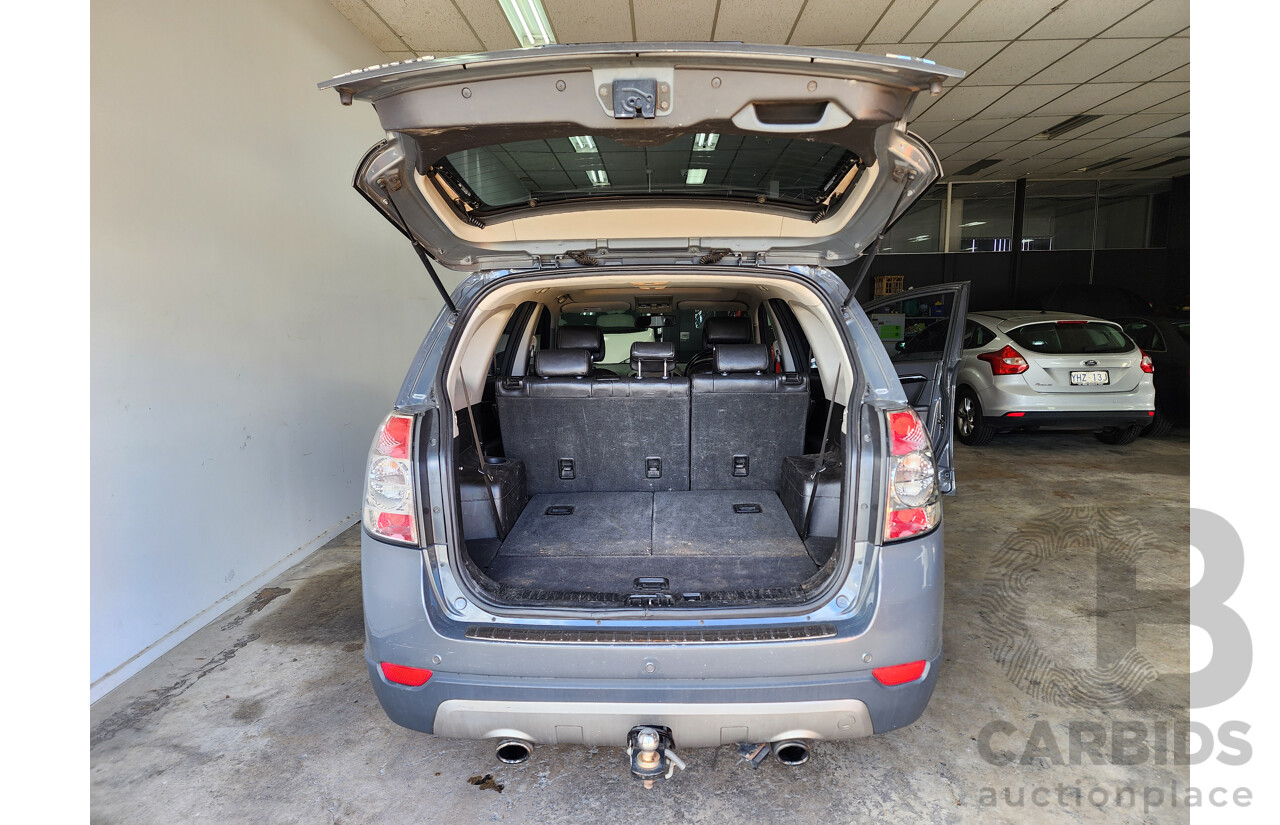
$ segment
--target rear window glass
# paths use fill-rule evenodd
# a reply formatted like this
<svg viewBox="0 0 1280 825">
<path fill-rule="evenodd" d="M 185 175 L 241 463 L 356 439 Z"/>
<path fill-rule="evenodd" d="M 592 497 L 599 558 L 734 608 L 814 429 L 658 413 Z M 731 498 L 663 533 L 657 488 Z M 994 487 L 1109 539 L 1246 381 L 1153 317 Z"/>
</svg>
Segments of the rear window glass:
<svg viewBox="0 0 1280 825">
<path fill-rule="evenodd" d="M 855 166 L 857 157 L 841 146 L 772 135 L 684 134 L 657 146 L 629 146 L 604 137 L 580 136 L 521 141 L 467 149 L 447 155 L 441 166 L 465 183 L 477 209 L 525 206 L 535 202 L 628 195 L 766 199 L 778 203 L 812 206 L 826 199 Z"/>
<path fill-rule="evenodd" d="M 1037 323 L 1016 328 L 1006 333 L 1015 343 L 1032 351 L 1049 354 L 1082 353 L 1117 353 L 1130 351 L 1134 346 L 1117 327 L 1105 323 L 1087 322 L 1083 323 Z"/>
</svg>

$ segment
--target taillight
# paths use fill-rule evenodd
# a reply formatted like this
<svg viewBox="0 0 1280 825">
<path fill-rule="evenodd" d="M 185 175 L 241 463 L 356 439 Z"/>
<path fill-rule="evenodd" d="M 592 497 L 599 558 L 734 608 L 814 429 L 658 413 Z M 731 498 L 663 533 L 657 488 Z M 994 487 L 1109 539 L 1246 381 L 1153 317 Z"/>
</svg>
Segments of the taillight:
<svg viewBox="0 0 1280 825">
<path fill-rule="evenodd" d="M 387 680 L 399 684 L 415 687 L 421 686 L 431 679 L 433 674 L 431 670 L 385 662 L 381 662 L 380 667 Z"/>
<path fill-rule="evenodd" d="M 413 416 L 392 413 L 384 421 L 376 433 L 368 458 L 363 515 L 364 527 L 373 535 L 399 543 L 418 544 L 418 534 L 412 474 L 412 446 Z"/>
<path fill-rule="evenodd" d="M 889 442 L 889 454 L 886 458 L 888 491 L 884 535 L 886 541 L 899 540 L 931 531 L 939 522 L 941 515 L 937 474 L 926 430 L 913 409 L 890 410 L 887 414 Z"/>
<path fill-rule="evenodd" d="M 873 677 L 882 684 L 886 686 L 894 686 L 904 684 L 918 680 L 924 673 L 926 666 L 926 660 L 921 660 L 915 662 L 876 668 L 872 670 Z"/>
<path fill-rule="evenodd" d="M 1150 356 L 1143 351 L 1139 350 L 1141 354 L 1140 367 L 1144 373 L 1154 373 L 1154 365 Z"/>
<path fill-rule="evenodd" d="M 994 375 L 1010 375 L 1019 374 L 1028 370 L 1028 363 L 1019 352 L 1007 344 L 1001 351 L 982 353 L 976 357 L 989 363 Z"/>
</svg>

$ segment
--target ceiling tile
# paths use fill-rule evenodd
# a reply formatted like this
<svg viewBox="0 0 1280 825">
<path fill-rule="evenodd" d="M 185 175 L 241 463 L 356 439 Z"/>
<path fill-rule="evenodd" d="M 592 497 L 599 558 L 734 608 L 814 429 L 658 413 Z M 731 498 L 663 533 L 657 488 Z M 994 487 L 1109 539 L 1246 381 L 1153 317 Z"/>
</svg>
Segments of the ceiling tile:
<svg viewBox="0 0 1280 825">
<path fill-rule="evenodd" d="M 1175 138 L 1161 140 L 1135 151 L 1134 155 L 1140 157 L 1155 157 L 1169 155 L 1188 154 L 1190 150 L 1190 138 Z"/>
<path fill-rule="evenodd" d="M 927 111 L 931 107 L 942 100 L 945 95 L 940 95 L 936 96 L 923 92 L 916 95 L 911 109 L 907 118 L 908 122 L 913 122 Z"/>
<path fill-rule="evenodd" d="M 980 68 L 964 79 L 964 85 L 987 85 L 1020 84 L 1057 60 L 1086 42 L 1078 40 L 1042 40 L 1038 41 L 1016 41 L 1011 43 Z"/>
<path fill-rule="evenodd" d="M 1189 40 L 1185 38 L 1170 38 L 1148 49 L 1097 78 L 1101 82 L 1116 81 L 1147 81 L 1163 75 L 1190 62 Z M 1127 42 L 1100 40 L 1095 43 Z"/>
<path fill-rule="evenodd" d="M 1165 114 L 1137 114 L 1122 118 L 1087 132 L 1087 136 L 1091 138 L 1120 138 L 1129 136 L 1173 119 L 1173 115 Z M 1087 125 L 1084 129 L 1090 129 Z"/>
<path fill-rule="evenodd" d="M 848 0 L 808 0 L 791 36 L 790 44 L 821 45 L 844 43 L 860 43 L 866 40 L 870 30 L 893 0 L 862 0 L 851 10 Z"/>
<path fill-rule="evenodd" d="M 993 102 L 1009 91 L 1013 87 L 986 86 L 974 87 L 954 87 L 946 92 L 936 104 L 930 107 L 917 118 L 916 123 L 928 121 L 958 121 L 971 119 Z"/>
<path fill-rule="evenodd" d="M 1188 83 L 1151 82 L 1141 85 L 1130 91 L 1109 100 L 1089 110 L 1090 113 L 1107 114 L 1130 114 L 1145 111 L 1188 91 Z"/>
<path fill-rule="evenodd" d="M 1009 148 L 1001 152 L 1002 156 L 1011 159 L 1019 159 L 1035 157 L 1043 157 L 1053 159 L 1062 159 L 1080 151 L 1068 149 L 1069 140 L 1051 140 L 1032 138 L 1014 144 Z"/>
<path fill-rule="evenodd" d="M 1166 36 L 1174 35 L 1190 25 L 1190 3 L 1186 0 L 1153 0 L 1148 4 L 1103 33 L 1102 37 L 1123 37 Z"/>
<path fill-rule="evenodd" d="M 579 0 L 542 0 L 557 41 L 563 43 L 624 42 L 634 41 L 629 0 L 594 0 L 586 4 Z"/>
<path fill-rule="evenodd" d="M 369 0 L 370 5 L 410 48 L 420 53 L 434 54 L 435 50 L 460 51 L 480 51 L 482 47 L 465 20 L 450 0 Z"/>
<path fill-rule="evenodd" d="M 1190 112 L 1190 93 L 1187 92 L 1152 106 L 1146 111 L 1154 113 L 1164 113 L 1181 114 Z"/>
<path fill-rule="evenodd" d="M 1055 117 L 1043 117 L 1031 116 L 1020 118 L 989 136 L 993 140 L 1024 140 L 1032 137 L 1055 125 L 1060 120 Z"/>
<path fill-rule="evenodd" d="M 393 52 L 404 52 L 409 48 L 364 0 L 330 0 L 331 4 L 350 21 L 379 49 L 389 55 Z"/>
<path fill-rule="evenodd" d="M 1069 0 L 1058 7 L 1046 18 L 1023 35 L 1023 39 L 1085 38 L 1091 38 L 1144 4 L 1148 0 Z M 1134 36 L 1154 36 L 1152 32 L 1140 33 Z"/>
<path fill-rule="evenodd" d="M 1160 76 L 1157 80 L 1164 81 L 1179 81 L 1190 82 L 1191 78 L 1190 66 L 1187 64 L 1172 71 L 1165 75 Z"/>
<path fill-rule="evenodd" d="M 1032 27 L 1049 13 L 1060 0 L 981 0 L 944 38 L 951 41 L 993 40 L 1013 40 Z"/>
<path fill-rule="evenodd" d="M 782 43 L 786 41 L 803 5 L 803 0 L 771 0 L 767 3 L 760 3 L 756 0 L 721 0 L 713 38 L 718 41 L 741 41 L 745 43 Z"/>
<path fill-rule="evenodd" d="M 653 0 L 633 4 L 637 40 L 658 42 L 669 41 L 709 41 L 712 37 L 712 26 L 715 19 L 716 0 Z"/>
<path fill-rule="evenodd" d="M 415 59 L 419 56 L 416 52 L 396 51 L 383 51 L 389 62 L 403 62 Z"/>
<path fill-rule="evenodd" d="M 924 124 L 917 131 L 929 138 L 925 131 L 931 128 L 937 130 L 939 137 L 945 137 L 945 142 L 972 142 L 980 140 L 992 133 L 1013 123 L 1013 119 L 972 119 L 955 125 L 948 129 L 950 122 L 942 121 Z"/>
<path fill-rule="evenodd" d="M 930 49 L 926 57 L 940 65 L 963 70 L 970 74 L 992 58 L 1005 44 L 1000 41 L 987 41 L 989 42 L 940 43 Z"/>
<path fill-rule="evenodd" d="M 915 57 L 925 57 L 930 50 L 934 47 L 934 43 L 866 43 L 853 50 L 869 54 L 879 55 L 892 54 Z"/>
<path fill-rule="evenodd" d="M 976 0 L 936 0 L 913 27 L 901 38 L 914 41 L 938 41 L 976 4 Z M 873 31 L 873 39 L 877 33 Z"/>
<path fill-rule="evenodd" d="M 955 156 L 966 148 L 974 144 L 962 143 L 931 142 L 930 146 L 941 159 L 946 160 Z"/>
<path fill-rule="evenodd" d="M 1076 88 L 1070 85 L 1036 85 L 1034 86 L 1020 86 L 1013 89 L 982 112 L 984 117 L 997 117 L 1018 118 L 1032 113 L 1050 101 Z"/>
<path fill-rule="evenodd" d="M 973 144 L 954 144 L 964 147 L 953 152 L 949 157 L 954 167 L 957 161 L 970 162 L 995 157 L 1005 158 L 1007 149 L 1015 145 L 1012 141 L 981 141 Z"/>
<path fill-rule="evenodd" d="M 1144 130 L 1134 133 L 1133 138 L 1167 138 L 1176 137 L 1189 131 L 1191 127 L 1189 114 L 1185 114 Z"/>
<path fill-rule="evenodd" d="M 1131 156 L 1136 152 L 1155 143 L 1156 139 L 1148 137 L 1130 137 L 1109 141 L 1101 147 L 1102 151 L 1112 157 Z"/>
<path fill-rule="evenodd" d="M 1111 83 L 1107 84 L 1097 83 L 1090 83 L 1076 86 L 1072 90 L 1048 103 L 1035 113 L 1040 114 L 1070 116 L 1084 113 L 1110 99 L 1137 87 L 1139 84 Z"/>
<path fill-rule="evenodd" d="M 916 25 L 933 4 L 933 0 L 895 0 L 878 20 L 873 22 L 873 28 L 866 38 L 869 42 L 884 43 L 895 43 L 901 41 L 910 29 Z"/>
<path fill-rule="evenodd" d="M 518 48 L 520 44 L 516 36 L 499 5 L 491 0 L 455 0 L 456 4 L 481 40 L 486 51 Z"/>
<path fill-rule="evenodd" d="M 1031 83 L 1083 83 L 1092 79 L 1160 42 L 1155 39 L 1126 39 L 1122 40 L 1091 40 L 1030 79 Z M 1129 78 L 1111 78 L 1118 81 Z M 1150 79 L 1143 77 L 1138 80 Z"/>
</svg>

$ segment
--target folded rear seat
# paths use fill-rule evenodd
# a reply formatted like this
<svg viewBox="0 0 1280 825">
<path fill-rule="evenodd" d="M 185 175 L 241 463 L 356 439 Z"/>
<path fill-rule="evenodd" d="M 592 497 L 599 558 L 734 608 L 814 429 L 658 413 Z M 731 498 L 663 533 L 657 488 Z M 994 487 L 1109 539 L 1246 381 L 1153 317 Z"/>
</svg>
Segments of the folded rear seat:
<svg viewBox="0 0 1280 825">
<path fill-rule="evenodd" d="M 770 372 L 771 358 L 766 344 L 719 344 L 714 351 L 712 372 L 691 375 L 691 489 L 780 489 L 783 458 L 802 453 L 810 388 L 808 376 L 799 374 L 777 374 Z"/>
<path fill-rule="evenodd" d="M 524 460 L 530 493 L 689 490 L 689 379 L 671 376 L 668 363 L 665 379 L 660 365 L 652 378 L 644 362 L 674 361 L 674 348 L 671 344 L 669 360 L 641 351 L 642 377 L 592 377 L 591 353 L 585 349 L 541 350 L 534 355 L 534 376 L 502 378 L 495 388 L 497 409 L 507 457 Z"/>
</svg>

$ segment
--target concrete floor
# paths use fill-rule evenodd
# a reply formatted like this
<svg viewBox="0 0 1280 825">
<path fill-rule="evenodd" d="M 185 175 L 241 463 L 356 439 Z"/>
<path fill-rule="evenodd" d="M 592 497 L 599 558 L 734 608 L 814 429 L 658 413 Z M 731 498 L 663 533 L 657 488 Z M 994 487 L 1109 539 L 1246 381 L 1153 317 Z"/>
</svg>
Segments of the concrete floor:
<svg viewBox="0 0 1280 825">
<path fill-rule="evenodd" d="M 758 768 L 740 763 L 733 747 L 682 752 L 689 769 L 648 792 L 630 778 L 621 749 L 540 746 L 523 766 L 499 764 L 490 743 L 436 739 L 397 727 L 383 716 L 363 665 L 358 526 L 354 527 L 95 704 L 91 711 L 91 821 L 101 823 L 224 822 L 228 823 L 569 822 L 637 821 L 658 823 L 843 822 L 883 817 L 898 822 L 1189 822 L 1186 806 L 1168 804 L 1172 783 L 1183 795 L 1189 773 L 1154 746 L 1187 717 L 1189 437 L 1185 428 L 1167 438 L 1111 448 L 1082 433 L 1003 436 L 984 449 L 957 445 L 958 495 L 944 504 L 947 536 L 945 660 L 933 699 L 921 720 L 906 729 L 854 742 L 817 742 L 809 764 L 787 769 L 771 759 Z M 1026 764 L 994 765 L 979 753 L 983 727 L 1005 722 L 990 747 L 1020 755 Z M 1100 763 L 1071 749 L 1071 730 L 1085 743 L 1099 727 L 1107 738 Z M 1115 733 L 1126 730 L 1151 747 L 1122 749 L 1118 764 L 1110 749 Z M 1111 665 L 1101 689 L 1087 675 L 1096 665 Z M 1025 626 L 1021 648 L 1010 629 Z M 1027 657 L 1028 642 L 1044 655 Z M 1094 598 L 1102 580 L 1106 598 Z"/>
</svg>

